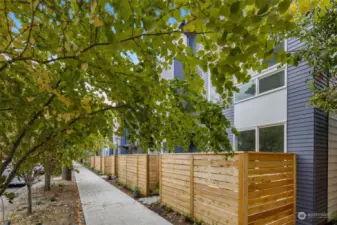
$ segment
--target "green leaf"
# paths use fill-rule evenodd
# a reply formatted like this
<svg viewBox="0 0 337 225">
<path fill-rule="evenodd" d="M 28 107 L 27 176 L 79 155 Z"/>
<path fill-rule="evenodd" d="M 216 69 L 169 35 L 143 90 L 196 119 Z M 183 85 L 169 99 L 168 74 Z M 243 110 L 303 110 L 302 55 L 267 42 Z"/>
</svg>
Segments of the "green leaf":
<svg viewBox="0 0 337 225">
<path fill-rule="evenodd" d="M 234 14 L 238 12 L 240 8 L 240 1 L 238 1 L 234 2 L 232 5 L 231 3 L 230 12 L 232 14 Z"/>
<path fill-rule="evenodd" d="M 284 0 L 280 2 L 278 6 L 278 8 L 280 12 L 281 13 L 285 13 L 288 9 L 292 1 L 293 0 Z"/>
<path fill-rule="evenodd" d="M 298 6 L 300 10 L 301 13 L 305 13 L 309 10 L 311 5 L 310 0 L 299 0 Z"/>
<path fill-rule="evenodd" d="M 0 62 L 5 61 L 6 61 L 6 59 L 4 55 L 0 54 Z"/>
<path fill-rule="evenodd" d="M 0 184 L 4 183 L 7 177 L 4 175 L 2 176 L 0 176 Z"/>
<path fill-rule="evenodd" d="M 81 69 L 85 71 L 87 70 L 88 66 L 88 64 L 87 63 L 83 63 L 82 65 L 81 63 Z"/>
<path fill-rule="evenodd" d="M 269 1 L 267 0 L 255 0 L 255 3 L 257 7 L 261 9 L 261 8 L 265 8 L 266 4 L 267 6 Z"/>
</svg>

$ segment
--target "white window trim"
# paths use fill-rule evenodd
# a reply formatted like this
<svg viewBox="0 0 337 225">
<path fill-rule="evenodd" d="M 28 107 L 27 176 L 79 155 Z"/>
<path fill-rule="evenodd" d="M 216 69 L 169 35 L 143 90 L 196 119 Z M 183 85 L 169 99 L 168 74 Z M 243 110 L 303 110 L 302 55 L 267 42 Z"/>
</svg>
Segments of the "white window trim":
<svg viewBox="0 0 337 225">
<path fill-rule="evenodd" d="M 263 73 L 262 73 L 255 77 L 251 81 L 253 80 L 255 84 L 255 95 L 248 98 L 237 101 L 235 101 L 235 96 L 236 92 L 234 95 L 234 104 L 237 104 L 246 101 L 263 96 L 268 94 L 282 90 L 286 88 L 287 88 L 287 65 L 285 65 L 280 68 L 276 68 L 273 70 Z M 259 93 L 259 84 L 258 80 L 270 76 L 282 71 L 284 71 L 284 85 L 280 87 L 261 93 Z M 239 87 L 245 84 L 243 84 L 239 85 L 238 88 L 241 88 Z"/>
<path fill-rule="evenodd" d="M 235 101 L 235 94 L 237 93 L 234 93 L 234 98 L 233 100 L 234 104 L 240 103 L 245 101 L 253 99 L 264 95 L 265 94 L 269 94 L 283 89 L 287 87 L 287 64 L 285 64 L 281 66 L 281 63 L 278 63 L 274 65 L 263 70 L 262 71 L 261 73 L 256 72 L 252 74 L 251 75 L 251 80 L 255 80 L 254 81 L 256 88 L 256 92 L 254 96 L 238 101 Z M 259 89 L 259 82 L 257 82 L 257 79 L 261 79 L 263 77 L 267 77 L 265 76 L 271 75 L 280 71 L 283 70 L 285 71 L 285 82 L 284 86 L 265 92 L 261 94 L 257 93 Z M 284 50 L 286 53 L 288 49 L 287 46 L 287 39 L 285 39 L 284 42 Z M 239 87 L 244 84 L 241 84 L 236 87 Z"/>
<path fill-rule="evenodd" d="M 283 125 L 284 127 L 284 148 L 283 152 L 286 153 L 287 153 L 287 122 L 285 121 L 281 121 L 279 122 L 273 123 L 269 123 L 257 126 L 251 127 L 247 127 L 239 129 L 238 128 L 239 133 L 241 131 L 255 130 L 255 152 L 259 152 L 259 130 L 260 128 L 264 128 L 276 126 Z M 234 150 L 237 151 L 238 151 L 237 141 L 237 137 L 233 134 L 233 140 Z"/>
</svg>

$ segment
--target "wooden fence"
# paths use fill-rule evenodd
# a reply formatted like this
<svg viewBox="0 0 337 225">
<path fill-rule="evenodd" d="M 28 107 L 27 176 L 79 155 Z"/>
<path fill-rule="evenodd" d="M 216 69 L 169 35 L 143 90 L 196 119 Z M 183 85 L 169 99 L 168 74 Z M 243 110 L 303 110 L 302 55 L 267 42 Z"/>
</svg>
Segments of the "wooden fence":
<svg viewBox="0 0 337 225">
<path fill-rule="evenodd" d="M 93 160 L 94 162 L 93 167 L 97 170 L 102 171 L 101 158 L 101 156 L 93 156 Z"/>
<path fill-rule="evenodd" d="M 275 153 L 239 152 L 232 157 L 228 158 L 223 154 L 169 154 L 161 155 L 159 164 L 160 168 L 160 189 L 161 203 L 169 206 L 183 214 L 188 214 L 191 218 L 202 221 L 206 224 L 218 225 L 227 224 L 239 225 L 256 224 L 295 224 L 296 218 L 296 154 Z"/>
<path fill-rule="evenodd" d="M 118 157 L 116 156 L 107 156 L 103 157 L 104 159 L 104 168 L 103 172 L 106 174 L 111 174 L 113 176 L 118 176 L 118 172 L 117 165 L 118 165 L 117 160 Z"/>
<path fill-rule="evenodd" d="M 119 155 L 117 160 L 118 162 L 118 181 L 132 188 L 138 187 L 144 196 L 149 196 L 150 192 L 155 190 L 155 189 L 159 183 L 159 166 L 158 164 L 159 156 L 157 155 L 133 154 L 131 155 Z"/>
</svg>

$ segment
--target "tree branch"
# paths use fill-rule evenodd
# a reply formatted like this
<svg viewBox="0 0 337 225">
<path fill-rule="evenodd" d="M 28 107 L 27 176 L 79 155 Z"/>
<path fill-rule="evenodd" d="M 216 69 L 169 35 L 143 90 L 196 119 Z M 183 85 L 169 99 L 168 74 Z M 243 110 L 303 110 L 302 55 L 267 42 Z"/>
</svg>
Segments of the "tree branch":
<svg viewBox="0 0 337 225">
<path fill-rule="evenodd" d="M 27 49 L 30 42 L 31 35 L 32 33 L 32 29 L 34 25 L 34 22 L 35 14 L 40 3 L 38 0 L 38 3 L 36 7 L 35 8 L 34 10 L 32 7 L 33 12 L 32 10 L 32 15 L 31 19 L 30 28 L 28 35 L 27 42 L 24 49 L 23 50 L 20 54 L 20 56 L 21 58 Z M 32 4 L 33 2 L 35 0 L 32 0 Z"/>
<path fill-rule="evenodd" d="M 4 10 L 6 19 L 7 31 L 10 36 L 10 41 L 11 43 L 13 39 L 12 37 L 12 33 L 10 29 L 8 16 L 7 5 L 7 0 L 4 0 Z"/>
<path fill-rule="evenodd" d="M 32 118 L 31 118 L 27 124 L 20 133 L 16 139 L 16 140 L 13 145 L 8 154 L 8 156 L 4 162 L 2 164 L 0 169 L 0 173 L 1 175 L 12 160 L 17 149 L 21 143 L 24 137 L 30 126 L 32 126 L 34 123 L 42 114 L 44 110 L 44 107 L 48 106 L 51 104 L 55 97 L 55 94 L 53 94 L 43 106 L 42 109 L 35 113 Z M 60 80 L 58 80 L 56 84 L 56 88 L 58 88 L 60 84 Z"/>
<path fill-rule="evenodd" d="M 7 111 L 15 109 L 13 108 L 3 108 L 5 109 L 0 109 L 0 111 Z"/>
<path fill-rule="evenodd" d="M 81 116 L 74 119 L 70 122 L 68 123 L 68 127 L 63 129 L 60 131 L 55 131 L 50 135 L 43 141 L 37 145 L 36 145 L 29 150 L 20 158 L 7 177 L 5 182 L 2 184 L 0 184 L 0 197 L 4 193 L 6 189 L 14 177 L 15 177 L 16 173 L 20 167 L 25 161 L 28 157 L 38 150 L 38 149 L 52 140 L 57 136 L 59 132 L 61 133 L 66 132 L 68 128 L 78 121 L 82 119 L 85 119 L 87 117 L 81 117 Z M 130 106 L 125 105 L 121 105 L 119 106 L 114 106 L 103 108 L 88 114 L 89 115 L 94 115 L 110 110 L 121 108 L 126 108 Z"/>
<path fill-rule="evenodd" d="M 47 64 L 53 62 L 61 60 L 71 59 L 78 60 L 79 56 L 95 47 L 100 46 L 107 46 L 113 44 L 112 42 L 106 42 L 104 43 L 95 43 L 83 49 L 79 54 L 70 56 L 65 56 L 56 58 L 52 58 L 47 60 L 41 60 L 35 59 L 32 57 L 18 57 L 8 61 L 1 67 L 0 68 L 0 72 L 1 72 L 10 64 L 17 61 L 28 61 L 28 60 L 36 62 L 43 64 Z M 167 32 L 149 33 L 145 33 L 120 40 L 120 44 L 128 41 L 132 41 L 139 38 L 146 36 L 154 36 L 169 35 L 175 33 L 184 33 L 183 31 L 179 30 L 175 30 Z M 193 32 L 193 34 L 202 34 L 204 35 L 208 33 L 214 33 L 212 32 Z"/>
</svg>

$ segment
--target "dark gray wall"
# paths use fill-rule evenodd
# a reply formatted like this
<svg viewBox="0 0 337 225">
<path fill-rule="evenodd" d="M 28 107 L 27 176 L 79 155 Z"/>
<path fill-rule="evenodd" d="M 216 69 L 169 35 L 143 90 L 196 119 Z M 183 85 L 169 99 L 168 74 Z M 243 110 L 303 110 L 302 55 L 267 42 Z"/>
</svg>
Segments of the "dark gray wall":
<svg viewBox="0 0 337 225">
<path fill-rule="evenodd" d="M 173 64 L 174 62 L 173 68 L 174 78 L 183 79 L 184 75 L 182 62 L 176 59 L 174 59 Z"/>
<path fill-rule="evenodd" d="M 311 79 L 312 69 L 308 66 L 306 62 L 302 62 L 296 67 L 288 66 L 287 75 L 288 76 L 287 85 L 288 100 L 287 107 L 287 148 L 288 152 L 293 152 L 297 154 L 297 212 L 314 213 L 327 213 L 327 170 L 328 162 L 327 158 L 328 144 L 327 138 L 328 128 L 328 118 L 323 112 L 308 105 L 308 102 L 313 94 L 309 89 L 308 84 Z M 308 218 L 304 220 L 297 219 L 297 224 L 321 224 L 326 219 L 322 218 Z M 301 44 L 298 40 L 292 39 L 288 39 L 288 51 L 293 51 L 299 49 Z M 316 85 L 325 85 L 316 81 L 315 81 Z"/>
</svg>

